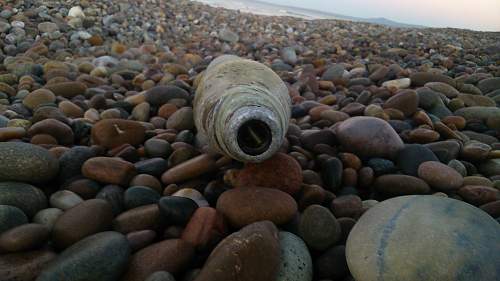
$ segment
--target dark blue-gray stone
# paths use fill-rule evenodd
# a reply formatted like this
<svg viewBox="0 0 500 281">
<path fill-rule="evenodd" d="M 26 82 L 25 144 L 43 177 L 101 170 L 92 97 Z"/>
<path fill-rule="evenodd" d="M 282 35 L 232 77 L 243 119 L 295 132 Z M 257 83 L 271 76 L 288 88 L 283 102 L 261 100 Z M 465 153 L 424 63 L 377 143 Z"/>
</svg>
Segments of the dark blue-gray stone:
<svg viewBox="0 0 500 281">
<path fill-rule="evenodd" d="M 439 161 L 435 154 L 431 150 L 425 146 L 418 144 L 407 144 L 403 149 L 399 151 L 396 157 L 396 164 L 399 169 L 401 169 L 404 174 L 414 176 L 418 176 L 418 168 L 421 163 L 428 161 Z"/>
<path fill-rule="evenodd" d="M 193 200 L 189 198 L 174 196 L 165 196 L 160 199 L 158 203 L 159 208 L 161 216 L 164 218 L 165 222 L 171 225 L 185 225 L 189 220 L 198 207 L 198 204 Z"/>
<path fill-rule="evenodd" d="M 154 138 L 146 141 L 144 144 L 145 153 L 151 158 L 157 157 L 164 158 L 168 158 L 172 152 L 172 147 L 171 149 L 170 143 L 165 140 L 161 139 L 154 139 Z"/>
<path fill-rule="evenodd" d="M 152 175 L 158 177 L 162 175 L 166 170 L 168 166 L 168 161 L 162 158 L 151 158 L 134 163 L 135 168 L 137 169 L 137 173 L 140 174 L 147 174 Z"/>
<path fill-rule="evenodd" d="M 322 167 L 322 176 L 325 188 L 331 191 L 337 191 L 341 186 L 342 180 L 343 166 L 342 162 L 337 158 L 330 158 L 323 162 Z"/>
<path fill-rule="evenodd" d="M 127 266 L 130 255 L 130 247 L 128 241 L 124 235 L 117 232 L 108 231 L 110 232 L 102 232 L 88 237 L 78 242 L 65 250 L 45 268 L 35 281 L 87 281 L 91 280 L 108 281 L 114 281 L 119 280 Z"/>
<path fill-rule="evenodd" d="M 372 158 L 367 161 L 367 166 L 371 168 L 374 172 L 376 176 L 384 175 L 385 174 L 389 174 L 395 171 L 396 169 L 394 163 L 390 160 L 382 158 Z"/>
<path fill-rule="evenodd" d="M 28 223 L 28 219 L 27 217 L 22 210 L 16 207 L 7 205 L 0 205 L 0 234 L 10 229 L 20 225 Z"/>
<path fill-rule="evenodd" d="M 412 126 L 407 122 L 399 120 L 388 120 L 389 125 L 398 133 L 400 133 L 406 130 L 411 130 L 412 128 Z"/>
<path fill-rule="evenodd" d="M 89 147 L 79 146 L 75 146 L 69 150 L 62 154 L 62 155 L 59 159 L 60 166 L 60 170 L 58 178 L 60 183 L 66 182 L 77 176 L 81 175 L 81 168 L 84 162 L 89 159 L 96 156 L 94 151 Z"/>
<path fill-rule="evenodd" d="M 483 94 L 486 94 L 495 90 L 500 89 L 500 77 L 496 77 L 494 78 L 489 78 L 481 80 L 478 84 L 478 88 L 482 91 Z"/>
<path fill-rule="evenodd" d="M 102 199 L 108 202 L 112 207 L 112 208 L 114 215 L 117 215 L 121 213 L 124 209 L 124 191 L 122 187 L 115 185 L 108 185 L 106 186 L 100 190 L 96 196 L 97 199 Z"/>
<path fill-rule="evenodd" d="M 39 211 L 47 207 L 47 198 L 45 194 L 39 189 L 29 184 L 17 182 L 0 182 L 0 205 L 9 205 L 17 207 L 23 211 L 28 217 L 32 217 Z"/>
<path fill-rule="evenodd" d="M 347 275 L 349 271 L 346 260 L 345 255 L 345 245 L 338 245 L 333 247 L 332 247 L 326 251 L 320 256 L 315 260 L 315 276 L 316 276 L 322 279 L 342 280 Z"/>
<path fill-rule="evenodd" d="M 156 86 L 148 90 L 145 94 L 146 101 L 153 106 L 160 106 L 166 103 L 172 99 L 182 99 L 189 100 L 189 93 L 185 90 L 179 87 L 172 85 L 167 85 L 165 86 Z"/>
<path fill-rule="evenodd" d="M 124 205 L 127 210 L 146 205 L 153 204 L 157 203 L 161 196 L 158 192 L 148 187 L 142 186 L 135 186 L 127 189 L 124 194 Z"/>
</svg>

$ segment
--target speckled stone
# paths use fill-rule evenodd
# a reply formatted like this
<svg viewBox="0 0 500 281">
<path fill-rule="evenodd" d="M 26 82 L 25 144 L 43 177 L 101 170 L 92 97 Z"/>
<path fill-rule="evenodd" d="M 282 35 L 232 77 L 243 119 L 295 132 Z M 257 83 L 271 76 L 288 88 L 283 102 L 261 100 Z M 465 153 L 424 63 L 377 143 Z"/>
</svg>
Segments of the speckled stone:
<svg viewBox="0 0 500 281">
<path fill-rule="evenodd" d="M 312 260 L 306 245 L 302 239 L 292 233 L 281 231 L 279 233 L 281 252 L 281 260 L 278 275 L 276 281 L 311 281 L 313 276 Z"/>
<path fill-rule="evenodd" d="M 38 146 L 26 143 L 15 142 L 4 142 L 0 144 L 0 155 L 3 155 L 0 159 L 0 181 L 18 181 L 34 183 L 40 183 L 48 181 L 57 175 L 59 168 L 59 162 L 55 157 L 46 150 Z"/>
</svg>

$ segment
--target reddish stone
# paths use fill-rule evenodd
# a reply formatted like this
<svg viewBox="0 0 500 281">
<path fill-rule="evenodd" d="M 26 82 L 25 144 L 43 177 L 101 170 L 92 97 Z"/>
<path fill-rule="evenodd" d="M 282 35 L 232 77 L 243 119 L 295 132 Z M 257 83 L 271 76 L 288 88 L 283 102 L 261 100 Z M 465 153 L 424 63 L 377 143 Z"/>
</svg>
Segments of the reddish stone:
<svg viewBox="0 0 500 281">
<path fill-rule="evenodd" d="M 108 148 L 113 148 L 127 143 L 134 146 L 142 144 L 145 138 L 145 127 L 136 121 L 117 119 L 106 119 L 98 122 L 92 127 L 91 133 L 91 137 L 94 144 L 98 144 Z"/>
<path fill-rule="evenodd" d="M 203 249 L 212 245 L 222 239 L 226 231 L 226 229 L 222 215 L 213 208 L 209 207 L 201 207 L 196 210 L 183 231 L 181 237 L 184 241 L 188 242 L 198 249 Z"/>
<path fill-rule="evenodd" d="M 241 281 L 276 281 L 280 259 L 280 247 L 278 235 L 278 230 L 274 224 L 268 221 L 262 221 L 247 226 L 239 231 L 232 234 L 219 243 L 209 256 L 205 264 L 194 281 L 232 281 L 236 280 Z"/>
<path fill-rule="evenodd" d="M 238 187 L 250 187 L 252 186 L 274 188 L 281 190 L 292 195 L 298 192 L 302 183 L 302 170 L 298 162 L 291 156 L 282 153 L 278 153 L 271 158 L 261 163 L 247 163 L 244 168 L 233 175 L 230 180 L 233 186 Z"/>
<path fill-rule="evenodd" d="M 221 212 L 228 220 L 233 227 L 239 228 L 258 221 L 268 220 L 273 222 L 278 225 L 283 224 L 291 220 L 297 211 L 297 205 L 294 199 L 288 194 L 280 190 L 268 188 L 252 188 L 242 187 L 226 191 L 219 198 L 217 202 L 217 211 Z"/>
<path fill-rule="evenodd" d="M 85 177 L 101 182 L 111 184 L 115 184 L 125 186 L 127 186 L 131 179 L 137 174 L 135 166 L 132 163 L 125 161 L 120 158 L 108 157 L 95 157 L 89 159 L 83 164 L 82 169 L 82 173 Z"/>
</svg>

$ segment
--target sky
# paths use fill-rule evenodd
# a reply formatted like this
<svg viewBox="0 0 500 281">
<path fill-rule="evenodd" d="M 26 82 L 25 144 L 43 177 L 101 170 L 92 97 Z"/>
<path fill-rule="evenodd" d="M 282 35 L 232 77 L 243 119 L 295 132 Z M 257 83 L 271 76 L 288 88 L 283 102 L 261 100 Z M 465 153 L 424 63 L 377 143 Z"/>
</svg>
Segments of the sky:
<svg viewBox="0 0 500 281">
<path fill-rule="evenodd" d="M 500 31 L 500 0 L 260 0 L 267 2 L 276 4 L 306 8 L 350 16 L 367 18 L 374 17 L 384 17 L 392 20 L 410 24 L 424 25 L 431 27 L 447 27 L 462 28 L 483 31 Z"/>
</svg>

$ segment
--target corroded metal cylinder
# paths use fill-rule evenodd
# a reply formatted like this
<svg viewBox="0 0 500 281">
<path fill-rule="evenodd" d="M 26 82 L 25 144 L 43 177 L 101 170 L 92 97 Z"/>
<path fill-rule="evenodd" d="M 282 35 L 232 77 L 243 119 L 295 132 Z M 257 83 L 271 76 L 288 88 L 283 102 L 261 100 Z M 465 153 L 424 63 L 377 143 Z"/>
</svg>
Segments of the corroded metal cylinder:
<svg viewBox="0 0 500 281">
<path fill-rule="evenodd" d="M 217 58 L 210 63 L 199 83 L 194 101 L 194 113 L 195 123 L 199 133 L 203 134 L 208 140 L 210 146 L 217 151 L 242 162 L 259 162 L 269 158 L 278 151 L 282 144 L 287 131 L 291 112 L 291 100 L 286 86 L 277 74 L 263 64 L 231 55 L 225 55 Z"/>
</svg>

